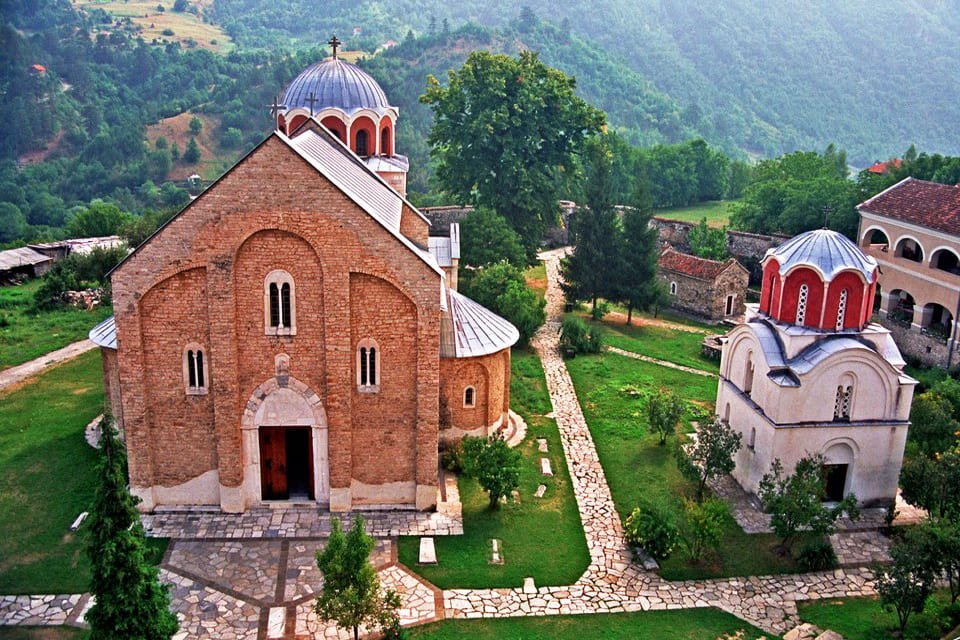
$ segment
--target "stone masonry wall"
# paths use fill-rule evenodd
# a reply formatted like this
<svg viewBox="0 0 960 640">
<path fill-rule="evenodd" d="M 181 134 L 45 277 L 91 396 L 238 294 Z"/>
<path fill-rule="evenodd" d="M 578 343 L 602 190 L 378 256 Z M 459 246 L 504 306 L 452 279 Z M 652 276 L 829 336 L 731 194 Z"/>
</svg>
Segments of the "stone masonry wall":
<svg viewBox="0 0 960 640">
<path fill-rule="evenodd" d="M 659 275 L 667 290 L 669 302 L 671 307 L 690 314 L 707 318 L 714 318 L 715 300 L 715 294 L 712 282 L 691 277 L 684 274 L 665 270 L 660 270 Z M 669 294 L 671 282 L 676 282 L 676 293 L 672 295 Z"/>
<path fill-rule="evenodd" d="M 441 359 L 441 438 L 448 439 L 442 431 L 452 428 L 457 435 L 462 431 L 475 431 L 495 424 L 502 416 L 509 406 L 509 350 L 473 358 L 459 359 Z M 476 402 L 473 408 L 463 407 L 464 391 L 467 386 L 474 386 L 476 391 Z"/>
</svg>

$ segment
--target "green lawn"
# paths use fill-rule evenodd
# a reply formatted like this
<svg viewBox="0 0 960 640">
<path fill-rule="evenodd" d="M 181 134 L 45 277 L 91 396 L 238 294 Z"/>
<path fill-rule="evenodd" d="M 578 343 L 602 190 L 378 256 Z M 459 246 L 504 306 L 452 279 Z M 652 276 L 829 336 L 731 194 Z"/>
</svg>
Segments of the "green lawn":
<svg viewBox="0 0 960 640">
<path fill-rule="evenodd" d="M 537 262 L 537 264 L 528 268 L 524 272 L 524 277 L 528 287 L 535 291 L 540 298 L 544 299 L 547 286 L 547 280 L 545 264 L 542 262 Z"/>
<path fill-rule="evenodd" d="M 798 604 L 799 613 L 802 620 L 813 624 L 823 629 L 830 629 L 842 635 L 845 640 L 870 640 L 892 637 L 899 627 L 896 611 L 884 611 L 877 598 L 845 598 L 840 599 L 802 602 Z M 928 602 L 924 613 L 911 615 L 904 635 L 906 639 L 938 638 L 950 628 L 940 624 L 941 614 L 949 603 L 949 595 L 944 590 L 935 594 Z"/>
<path fill-rule="evenodd" d="M 459 484 L 464 516 L 464 536 L 438 536 L 435 541 L 439 564 L 434 566 L 417 566 L 419 537 L 400 537 L 399 560 L 441 588 L 519 587 L 526 576 L 534 576 L 537 586 L 570 584 L 578 579 L 590 561 L 555 420 L 542 417 L 552 410 L 539 358 L 530 351 L 514 350 L 512 358 L 511 407 L 528 422 L 528 436 L 518 448 L 523 455 L 519 505 L 511 502 L 492 512 L 488 508 L 488 499 L 475 480 L 460 479 Z M 502 540 L 504 565 L 489 564 L 490 539 Z M 540 474 L 539 458 L 549 456 L 555 476 L 546 478 Z M 549 454 L 538 454 L 536 438 L 547 438 Z M 548 486 L 544 499 L 535 498 L 534 493 L 540 482 Z"/>
<path fill-rule="evenodd" d="M 30 311 L 34 293 L 42 281 L 36 279 L 19 286 L 0 287 L 0 370 L 17 365 L 87 337 L 89 329 L 112 313 L 110 306 L 101 306 L 89 312 L 80 309 L 72 308 L 36 313 Z"/>
<path fill-rule="evenodd" d="M 673 453 L 673 442 L 660 446 L 656 435 L 650 433 L 646 421 L 645 394 L 657 388 L 675 391 L 693 404 L 685 419 L 704 419 L 712 415 L 716 391 L 716 380 L 639 361 L 607 352 L 596 356 L 582 356 L 566 361 L 619 513 L 623 519 L 643 500 L 661 502 L 679 509 L 678 496 L 692 496 L 694 487 L 680 475 Z M 746 535 L 730 517 L 726 523 L 724 537 L 718 553 L 699 564 L 691 564 L 680 551 L 661 564 L 663 577 L 673 580 L 790 572 L 795 570 L 792 559 L 779 557 L 775 551 L 776 539 L 771 535 Z"/>
<path fill-rule="evenodd" d="M 555 616 L 482 620 L 448 620 L 410 629 L 407 633 L 412 640 L 458 640 L 462 638 L 500 640 L 576 640 L 626 638 L 633 640 L 747 640 L 773 638 L 730 614 L 714 609 L 694 609 L 681 611 L 662 611 L 572 616 Z"/>
<path fill-rule="evenodd" d="M 714 227 L 724 227 L 730 224 L 730 205 L 732 201 L 709 201 L 689 206 L 654 210 L 653 214 L 655 217 L 692 223 L 699 223 L 701 219 L 706 218 L 709 226 Z"/>
</svg>

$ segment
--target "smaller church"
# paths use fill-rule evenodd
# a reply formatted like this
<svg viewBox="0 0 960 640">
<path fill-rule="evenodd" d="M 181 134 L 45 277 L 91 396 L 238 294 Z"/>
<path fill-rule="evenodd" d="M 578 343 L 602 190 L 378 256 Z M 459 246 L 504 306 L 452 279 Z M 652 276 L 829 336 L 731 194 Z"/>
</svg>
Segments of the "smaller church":
<svg viewBox="0 0 960 640">
<path fill-rule="evenodd" d="M 762 477 L 771 471 L 773 461 L 778 458 L 789 473 L 800 458 L 821 453 L 825 460 L 826 500 L 838 500 L 853 492 L 861 506 L 887 506 L 895 500 L 916 381 L 904 373 L 904 361 L 888 329 L 870 322 L 878 277 L 878 264 L 842 234 L 823 229 L 806 232 L 766 252 L 760 305 L 747 305 L 746 320 L 724 337 L 716 408 L 720 418 L 741 434 L 743 446 L 737 455 L 733 476 L 746 491 L 756 495 Z"/>
<path fill-rule="evenodd" d="M 430 222 L 404 197 L 407 159 L 394 151 L 397 111 L 372 76 L 338 58 L 335 54 L 301 72 L 274 106 L 277 130 L 126 258 L 112 273 L 114 316 L 92 330 L 91 339 L 101 347 L 106 388 L 113 413 L 125 435 L 132 492 L 140 498 L 142 510 L 199 505 L 237 513 L 267 502 L 292 502 L 337 511 L 357 509 L 432 509 L 438 502 L 438 447 L 442 441 L 493 433 L 517 418 L 509 410 L 510 349 L 519 337 L 514 325 L 456 291 L 460 241 L 457 224 L 446 234 L 430 234 Z"/>
</svg>

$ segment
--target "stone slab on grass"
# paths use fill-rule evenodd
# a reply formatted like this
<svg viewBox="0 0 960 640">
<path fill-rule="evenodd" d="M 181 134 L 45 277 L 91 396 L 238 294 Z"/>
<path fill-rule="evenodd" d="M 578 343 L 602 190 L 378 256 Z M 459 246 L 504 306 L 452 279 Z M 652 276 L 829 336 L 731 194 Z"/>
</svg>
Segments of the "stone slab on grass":
<svg viewBox="0 0 960 640">
<path fill-rule="evenodd" d="M 547 486 L 543 484 L 540 484 L 537 489 L 535 493 L 535 497 L 540 498 L 544 496 L 547 489 Z"/>
<path fill-rule="evenodd" d="M 547 476 L 553 476 L 550 460 L 547 458 L 541 458 L 540 460 L 541 474 Z"/>
<path fill-rule="evenodd" d="M 540 438 L 542 439 L 537 439 L 538 445 L 538 451 L 542 453 L 548 452 L 548 440 Z"/>
<path fill-rule="evenodd" d="M 524 579 L 523 586 L 523 594 L 537 594 L 537 589 L 533 577 L 528 577 Z"/>
<path fill-rule="evenodd" d="M 423 565 L 428 564 L 437 564 L 437 559 L 434 540 L 432 537 L 422 537 L 420 540 L 419 556 L 418 563 Z"/>
</svg>

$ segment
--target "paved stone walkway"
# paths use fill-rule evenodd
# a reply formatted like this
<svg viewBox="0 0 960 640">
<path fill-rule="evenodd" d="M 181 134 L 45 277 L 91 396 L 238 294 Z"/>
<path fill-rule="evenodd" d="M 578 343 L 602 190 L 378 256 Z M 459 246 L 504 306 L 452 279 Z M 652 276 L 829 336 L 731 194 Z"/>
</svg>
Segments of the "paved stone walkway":
<svg viewBox="0 0 960 640">
<path fill-rule="evenodd" d="M 645 355 L 611 346 L 607 346 L 605 350 L 619 355 L 635 359 L 665 367 L 693 374 L 717 379 L 718 375 L 713 373 L 663 360 L 656 359 Z"/>
<path fill-rule="evenodd" d="M 88 338 L 71 344 L 58 350 L 53 351 L 28 362 L 0 371 L 0 390 L 17 384 L 41 372 L 45 369 L 75 357 L 96 347 Z"/>
</svg>

